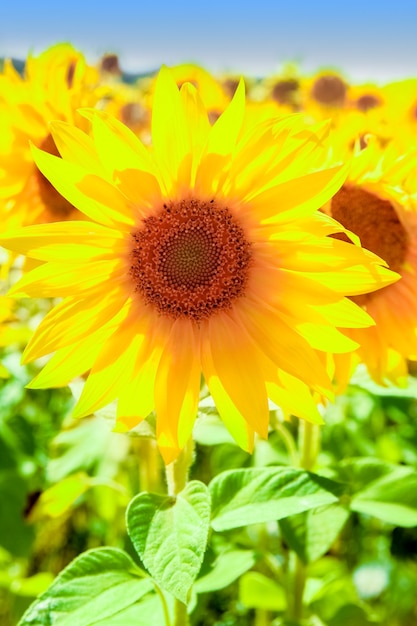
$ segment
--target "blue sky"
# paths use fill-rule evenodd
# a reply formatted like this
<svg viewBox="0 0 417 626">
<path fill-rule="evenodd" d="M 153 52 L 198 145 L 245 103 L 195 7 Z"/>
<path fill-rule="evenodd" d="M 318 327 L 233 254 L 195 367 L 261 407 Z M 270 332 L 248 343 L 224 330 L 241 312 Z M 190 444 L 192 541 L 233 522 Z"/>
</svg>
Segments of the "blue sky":
<svg viewBox="0 0 417 626">
<path fill-rule="evenodd" d="M 144 71 L 157 68 L 162 63 L 172 64 L 189 61 L 199 62 L 214 71 L 228 70 L 255 75 L 265 75 L 279 70 L 285 62 L 297 62 L 305 73 L 324 67 L 338 68 L 349 78 L 359 80 L 375 79 L 381 81 L 417 75 L 417 2 L 407 1 L 390 2 L 358 0 L 342 2 L 320 0 L 304 3 L 254 0 L 250 2 L 203 0 L 176 2 L 141 1 L 127 2 L 100 0 L 70 0 L 66 2 L 29 0 L 25 2 L 4 2 L 0 24 L 0 56 L 24 57 L 30 49 L 37 52 L 58 41 L 69 41 L 94 62 L 105 52 L 116 52 L 125 71 Z"/>
</svg>

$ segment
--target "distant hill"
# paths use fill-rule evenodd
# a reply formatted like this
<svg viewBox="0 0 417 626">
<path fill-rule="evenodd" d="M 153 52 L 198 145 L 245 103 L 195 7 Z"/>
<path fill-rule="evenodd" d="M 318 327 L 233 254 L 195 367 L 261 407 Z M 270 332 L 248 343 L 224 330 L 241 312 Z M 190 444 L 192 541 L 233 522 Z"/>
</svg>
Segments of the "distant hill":
<svg viewBox="0 0 417 626">
<path fill-rule="evenodd" d="M 126 72 L 122 73 L 122 79 L 125 83 L 129 84 L 133 84 L 138 80 L 156 73 L 157 69 L 153 70 L 149 70 L 148 72 L 134 73 Z M 19 59 L 11 58 L 12 62 L 15 68 L 19 73 L 23 75 L 25 65 L 25 61 Z M 0 58 L 0 71 L 2 71 L 4 63 L 4 58 Z"/>
<path fill-rule="evenodd" d="M 21 60 L 13 58 L 12 57 L 12 62 L 16 70 L 21 74 L 22 74 L 24 70 L 25 62 Z M 2 57 L 0 60 L 0 69 L 2 72 L 3 68 L 4 60 Z"/>
</svg>

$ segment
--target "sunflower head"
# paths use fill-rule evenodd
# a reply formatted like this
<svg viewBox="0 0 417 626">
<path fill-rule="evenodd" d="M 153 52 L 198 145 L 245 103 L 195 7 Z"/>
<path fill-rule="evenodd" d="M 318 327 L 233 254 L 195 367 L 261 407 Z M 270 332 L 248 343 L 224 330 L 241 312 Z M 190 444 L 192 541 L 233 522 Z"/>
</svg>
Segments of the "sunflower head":
<svg viewBox="0 0 417 626">
<path fill-rule="evenodd" d="M 13 286 L 14 295 L 63 297 L 62 302 L 45 317 L 25 350 L 25 361 L 55 353 L 32 383 L 33 388 L 67 384 L 73 377 L 90 370 L 74 414 L 82 417 L 117 399 L 116 428 L 129 430 L 155 410 L 158 444 L 166 462 L 172 461 L 190 437 L 197 411 L 202 374 L 223 420 L 241 447 L 252 450 L 255 432 L 267 436 L 270 398 L 287 412 L 320 424 L 322 420 L 310 391 L 331 395 L 332 387 L 326 369 L 327 352 L 352 352 L 358 345 L 346 335 L 346 329 L 373 324 L 367 313 L 347 298 L 385 286 L 397 279 L 376 255 L 329 235 L 345 230 L 336 221 L 318 211 L 340 188 L 348 174 L 345 165 L 326 167 L 328 124 L 306 126 L 300 115 L 267 120 L 259 124 L 245 124 L 244 85 L 241 81 L 232 100 L 214 124 L 210 124 L 208 110 L 196 87 L 189 82 L 178 88 L 175 73 L 163 67 L 156 81 L 152 113 L 152 145 L 147 147 L 125 126 L 101 111 L 83 111 L 92 126 L 88 134 L 59 121 L 50 128 L 62 158 L 34 147 L 32 153 L 41 172 L 65 198 L 90 220 L 31 226 L 2 237 L 4 245 L 43 263 Z"/>
<path fill-rule="evenodd" d="M 414 359 L 417 354 L 417 295 L 415 285 L 415 276 L 417 269 L 416 245 L 417 241 L 417 205 L 407 186 L 416 169 L 417 161 L 416 155 L 411 152 L 406 155 L 399 153 L 393 144 L 384 151 L 374 139 L 368 146 L 354 157 L 347 181 L 326 206 L 327 213 L 338 220 L 349 231 L 359 237 L 362 245 L 385 260 L 388 266 L 400 276 L 402 280 L 381 289 L 354 298 L 371 315 L 375 322 L 373 328 L 350 330 L 349 335 L 360 344 L 356 351 L 355 362 L 365 362 L 373 378 L 382 384 L 389 381 L 402 385 L 407 375 L 407 359 Z M 344 363 L 342 370 L 349 370 Z"/>
<path fill-rule="evenodd" d="M 55 221 L 80 216 L 76 208 L 59 195 L 37 168 L 30 153 L 30 143 L 57 156 L 59 152 L 49 130 L 49 121 L 57 119 L 86 127 L 84 120 L 75 112 L 80 106 L 96 104 L 99 95 L 94 91 L 98 77 L 96 70 L 87 65 L 82 54 L 68 44 L 61 44 L 48 49 L 37 57 L 29 56 L 26 62 L 24 76 L 20 76 L 8 61 L 0 78 L 0 104 L 2 115 L 2 143 L 0 147 L 0 203 L 3 222 L 12 225 Z"/>
</svg>

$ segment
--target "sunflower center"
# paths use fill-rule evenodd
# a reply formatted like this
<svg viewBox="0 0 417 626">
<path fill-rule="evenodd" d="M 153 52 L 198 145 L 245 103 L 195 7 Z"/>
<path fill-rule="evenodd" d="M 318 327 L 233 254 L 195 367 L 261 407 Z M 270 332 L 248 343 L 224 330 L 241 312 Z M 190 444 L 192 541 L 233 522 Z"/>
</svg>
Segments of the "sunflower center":
<svg viewBox="0 0 417 626">
<path fill-rule="evenodd" d="M 293 104 L 295 100 L 299 87 L 299 82 L 295 79 L 283 79 L 275 83 L 273 87 L 271 95 L 274 100 L 279 104 Z"/>
<path fill-rule="evenodd" d="M 364 94 L 358 98 L 356 102 L 356 106 L 359 111 L 364 112 L 377 107 L 381 105 L 381 100 L 376 96 L 372 94 Z"/>
<path fill-rule="evenodd" d="M 191 199 L 167 203 L 153 215 L 143 220 L 141 227 L 131 234 L 133 239 L 130 274 L 133 279 L 136 291 L 140 293 L 147 304 L 153 306 L 162 315 L 167 315 L 173 318 L 186 318 L 198 321 L 209 317 L 220 310 L 230 308 L 234 300 L 245 293 L 251 259 L 251 248 L 243 230 L 229 209 L 216 201 L 205 201 Z"/>
<path fill-rule="evenodd" d="M 400 221 L 394 208 L 391 203 L 361 188 L 352 186 L 344 186 L 336 193 L 331 202 L 331 215 L 346 228 L 359 236 L 363 247 L 373 252 L 386 261 L 391 270 L 399 272 L 406 257 L 408 245 L 408 235 Z"/>
<path fill-rule="evenodd" d="M 346 95 L 346 85 L 342 79 L 337 76 L 331 75 L 323 75 L 316 79 L 312 87 L 311 95 L 319 104 L 330 106 L 341 106 L 344 102 Z"/>
<path fill-rule="evenodd" d="M 42 201 L 55 220 L 65 219 L 75 210 L 73 205 L 68 202 L 55 188 L 43 174 L 36 168 L 36 178 L 37 180 L 39 193 Z M 39 146 L 41 150 L 45 151 L 54 156 L 60 156 L 59 152 L 51 135 L 48 135 Z"/>
</svg>

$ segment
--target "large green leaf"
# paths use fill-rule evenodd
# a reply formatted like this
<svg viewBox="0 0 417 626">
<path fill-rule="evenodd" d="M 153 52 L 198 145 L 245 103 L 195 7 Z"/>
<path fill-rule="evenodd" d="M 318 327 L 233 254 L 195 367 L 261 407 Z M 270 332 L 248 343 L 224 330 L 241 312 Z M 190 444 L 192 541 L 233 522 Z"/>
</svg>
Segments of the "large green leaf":
<svg viewBox="0 0 417 626">
<path fill-rule="evenodd" d="M 319 506 L 335 503 L 338 499 L 337 494 L 340 490 L 340 485 L 332 481 L 309 472 L 302 470 L 285 467 L 264 467 L 233 470 L 227 471 L 217 476 L 209 485 L 212 496 L 212 526 L 218 532 L 251 524 L 278 520 Z"/>
<path fill-rule="evenodd" d="M 147 493 L 141 493 L 132 500 L 128 508 L 127 515 L 128 531 L 134 546 L 148 570 L 160 586 L 182 602 L 186 603 L 190 589 L 199 572 L 205 552 L 208 536 L 210 517 L 210 497 L 207 487 L 199 481 L 191 481 L 181 493 L 175 498 L 167 496 Z"/>
<path fill-rule="evenodd" d="M 153 581 L 140 570 L 126 553 L 114 548 L 99 548 L 87 552 L 78 557 L 61 572 L 50 587 L 31 605 L 19 623 L 19 626 L 92 626 L 114 616 L 136 602 L 153 588 Z"/>
</svg>

